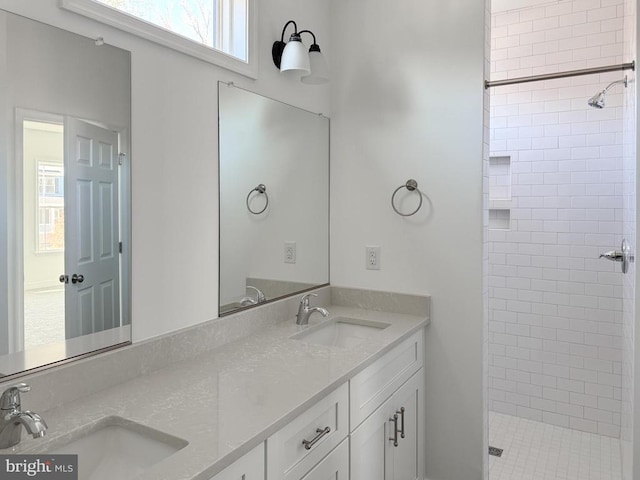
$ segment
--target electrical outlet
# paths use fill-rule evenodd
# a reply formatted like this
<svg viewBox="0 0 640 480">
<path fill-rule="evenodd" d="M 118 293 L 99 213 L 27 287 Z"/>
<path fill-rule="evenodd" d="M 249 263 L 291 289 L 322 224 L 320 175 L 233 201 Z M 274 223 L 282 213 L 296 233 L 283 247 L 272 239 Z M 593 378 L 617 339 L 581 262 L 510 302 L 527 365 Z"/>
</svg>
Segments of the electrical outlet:
<svg viewBox="0 0 640 480">
<path fill-rule="evenodd" d="M 296 242 L 285 242 L 284 245 L 284 263 L 296 264 Z"/>
<path fill-rule="evenodd" d="M 366 246 L 365 250 L 366 252 L 366 269 L 371 270 L 380 270 L 381 254 L 381 246 Z"/>
</svg>

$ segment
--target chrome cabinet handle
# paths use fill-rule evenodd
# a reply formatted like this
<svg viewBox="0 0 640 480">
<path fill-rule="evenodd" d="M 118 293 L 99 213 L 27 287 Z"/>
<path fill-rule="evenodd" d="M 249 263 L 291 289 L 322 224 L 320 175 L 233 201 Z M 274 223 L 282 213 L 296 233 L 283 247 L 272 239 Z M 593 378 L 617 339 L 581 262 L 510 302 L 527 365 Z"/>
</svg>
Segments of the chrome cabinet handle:
<svg viewBox="0 0 640 480">
<path fill-rule="evenodd" d="M 317 427 L 316 431 L 317 435 L 311 440 L 309 441 L 305 439 L 301 442 L 306 450 L 310 450 L 320 439 L 331 432 L 331 430 L 329 426 L 328 426 L 323 429 Z"/>
<path fill-rule="evenodd" d="M 60 283 L 65 283 L 65 284 L 69 283 L 69 279 L 68 275 L 63 274 L 59 276 L 59 279 Z"/>
<path fill-rule="evenodd" d="M 394 442 L 393 443 L 394 447 L 398 447 L 398 414 L 394 414 L 392 418 L 389 419 L 389 421 L 394 423 L 394 435 L 391 437 L 389 437 L 389 440 Z"/>
<path fill-rule="evenodd" d="M 73 274 L 71 278 L 71 282 L 74 284 L 79 283 L 83 283 L 84 279 L 84 276 L 81 274 Z"/>
<path fill-rule="evenodd" d="M 403 440 L 405 437 L 405 408 L 403 407 L 402 406 L 400 410 L 396 412 L 396 414 L 400 414 L 401 418 L 401 424 L 400 435 Z"/>
</svg>

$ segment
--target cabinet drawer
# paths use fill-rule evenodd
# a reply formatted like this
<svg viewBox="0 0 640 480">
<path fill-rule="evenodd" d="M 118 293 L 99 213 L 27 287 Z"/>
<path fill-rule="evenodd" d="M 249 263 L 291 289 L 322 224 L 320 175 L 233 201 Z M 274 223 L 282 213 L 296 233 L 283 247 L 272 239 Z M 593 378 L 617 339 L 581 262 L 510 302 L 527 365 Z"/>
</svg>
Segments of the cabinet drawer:
<svg viewBox="0 0 640 480">
<path fill-rule="evenodd" d="M 267 480 L 298 480 L 343 440 L 348 435 L 348 385 L 345 383 L 267 439 Z M 306 448 L 302 441 L 313 442 L 314 442 Z M 322 433 L 328 426 L 329 432 Z"/>
<path fill-rule="evenodd" d="M 349 480 L 349 439 L 344 439 L 343 442 L 300 480 Z"/>
<path fill-rule="evenodd" d="M 213 477 L 209 480 L 264 480 L 265 474 L 265 464 L 264 443 L 262 443 Z"/>
<path fill-rule="evenodd" d="M 400 344 L 350 380 L 350 430 L 352 431 L 381 405 L 396 390 L 416 372 L 423 366 L 423 330 L 421 330 Z"/>
</svg>

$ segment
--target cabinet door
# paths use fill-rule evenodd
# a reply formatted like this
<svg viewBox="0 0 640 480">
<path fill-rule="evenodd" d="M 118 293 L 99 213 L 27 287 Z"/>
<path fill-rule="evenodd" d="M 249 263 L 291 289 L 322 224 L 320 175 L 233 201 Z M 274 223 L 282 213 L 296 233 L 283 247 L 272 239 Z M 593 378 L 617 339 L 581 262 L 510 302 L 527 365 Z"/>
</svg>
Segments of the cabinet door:
<svg viewBox="0 0 640 480">
<path fill-rule="evenodd" d="M 351 434 L 351 480 L 410 480 L 423 478 L 423 415 L 422 411 L 423 399 L 423 370 L 420 369 Z M 396 431 L 396 422 L 393 415 L 397 415 L 397 446 L 395 445 Z M 404 438 L 402 437 L 403 417 L 404 414 Z"/>
<path fill-rule="evenodd" d="M 390 399 L 371 414 L 351 435 L 351 480 L 391 480 L 392 466 L 388 461 L 392 453 L 393 444 L 388 440 L 394 426 L 390 422 L 388 412 Z"/>
<path fill-rule="evenodd" d="M 261 444 L 210 479 L 211 480 L 265 480 L 265 456 L 264 443 Z"/>
<path fill-rule="evenodd" d="M 300 480 L 349 480 L 349 440 L 345 439 L 344 441 Z"/>
<path fill-rule="evenodd" d="M 391 416 L 398 415 L 398 446 L 393 448 L 392 455 L 392 479 L 397 480 L 423 480 L 423 435 L 424 425 L 422 409 L 423 399 L 423 375 L 421 370 L 393 395 Z M 402 430 L 404 430 L 404 438 L 401 437 Z M 391 430 L 395 427 L 391 423 Z M 402 421 L 404 415 L 404 426 Z"/>
</svg>

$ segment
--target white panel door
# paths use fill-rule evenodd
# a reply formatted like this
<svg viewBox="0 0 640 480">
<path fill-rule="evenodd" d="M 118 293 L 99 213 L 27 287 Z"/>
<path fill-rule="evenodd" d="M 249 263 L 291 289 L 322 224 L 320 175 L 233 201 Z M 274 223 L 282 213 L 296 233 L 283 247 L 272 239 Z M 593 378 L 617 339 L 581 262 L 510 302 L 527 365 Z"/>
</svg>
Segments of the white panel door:
<svg viewBox="0 0 640 480">
<path fill-rule="evenodd" d="M 65 298 L 66 306 L 65 310 L 66 338 L 71 338 L 120 326 L 119 232 L 118 137 L 117 133 L 68 116 L 65 121 L 65 272 L 68 277 Z"/>
</svg>

